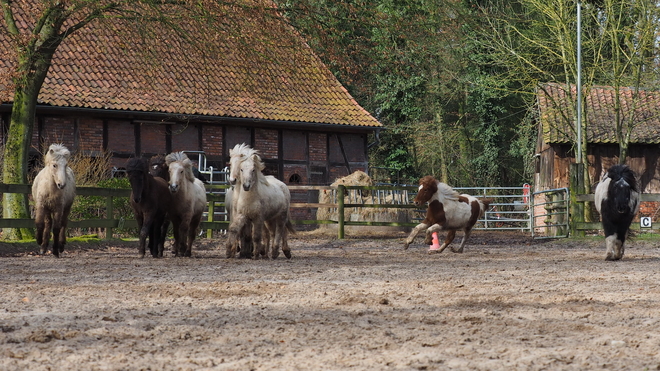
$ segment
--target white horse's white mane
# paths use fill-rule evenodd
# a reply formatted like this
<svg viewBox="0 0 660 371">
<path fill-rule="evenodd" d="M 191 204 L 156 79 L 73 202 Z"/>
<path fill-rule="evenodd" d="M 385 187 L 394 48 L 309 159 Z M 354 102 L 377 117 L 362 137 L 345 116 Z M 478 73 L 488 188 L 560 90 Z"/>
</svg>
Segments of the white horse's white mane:
<svg viewBox="0 0 660 371">
<path fill-rule="evenodd" d="M 441 182 L 438 182 L 437 187 L 438 185 L 438 190 L 437 195 L 438 193 L 439 198 L 448 199 L 446 200 L 458 201 L 459 199 L 459 193 L 453 189 L 453 188 L 446 184 Z M 442 202 L 442 199 L 438 200 Z"/>
<path fill-rule="evenodd" d="M 186 162 L 190 163 L 190 161 L 186 154 L 182 151 L 180 152 L 174 152 L 167 155 L 165 159 L 167 165 L 169 166 L 171 163 L 176 162 L 181 162 L 185 164 Z"/>
<path fill-rule="evenodd" d="M 236 157 L 238 156 L 246 158 L 250 157 L 253 155 L 259 155 L 259 152 L 251 147 L 245 143 L 241 143 L 243 144 L 236 144 L 234 148 L 229 150 L 230 156 L 231 157 Z"/>
<path fill-rule="evenodd" d="M 51 144 L 45 156 L 45 162 L 48 163 L 54 161 L 58 161 L 62 159 L 67 160 L 67 162 L 70 157 L 70 152 L 67 147 L 61 144 Z"/>
<path fill-rule="evenodd" d="M 261 172 L 265 167 L 261 158 L 259 154 L 259 151 L 254 149 L 248 145 L 244 143 L 240 144 L 236 144 L 234 148 L 229 151 L 231 159 L 235 159 L 239 158 L 239 162 L 232 161 L 232 166 L 239 166 L 240 163 L 250 158 L 254 159 L 255 165 Z"/>
</svg>

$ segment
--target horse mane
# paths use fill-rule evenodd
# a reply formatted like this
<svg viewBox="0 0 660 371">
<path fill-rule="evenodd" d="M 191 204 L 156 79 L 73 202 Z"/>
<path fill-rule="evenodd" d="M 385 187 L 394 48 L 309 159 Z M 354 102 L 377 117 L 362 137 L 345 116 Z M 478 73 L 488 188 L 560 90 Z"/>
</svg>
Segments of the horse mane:
<svg viewBox="0 0 660 371">
<path fill-rule="evenodd" d="M 607 175 L 611 180 L 613 182 L 617 182 L 623 180 L 629 185 L 632 191 L 638 192 L 637 185 L 637 181 L 634 173 L 628 166 L 624 165 L 614 165 L 608 169 Z"/>
<path fill-rule="evenodd" d="M 438 192 L 437 190 L 438 195 L 443 197 L 445 199 L 453 201 L 459 201 L 459 198 L 460 194 L 451 187 L 445 183 L 439 182 L 438 182 L 437 186 L 438 188 Z"/>
<path fill-rule="evenodd" d="M 243 144 L 236 144 L 232 150 L 231 148 L 229 152 L 230 156 L 230 157 L 234 157 L 238 156 L 242 157 L 247 158 L 253 155 L 257 155 L 260 153 L 259 152 L 251 147 L 247 144 L 245 143 L 241 143 Z"/>
<path fill-rule="evenodd" d="M 164 164 L 166 163 L 165 158 L 165 156 L 158 154 L 160 155 L 155 155 L 150 158 L 150 164 L 153 165 L 159 165 Z"/>
<path fill-rule="evenodd" d="M 184 162 L 187 160 L 189 163 L 190 161 L 186 154 L 182 151 L 178 152 L 173 152 L 167 155 L 165 159 L 166 164 L 169 166 L 171 163 L 176 162 Z"/>
<path fill-rule="evenodd" d="M 251 158 L 260 172 L 266 168 L 260 156 L 259 151 L 255 149 L 244 143 L 241 144 L 236 144 L 234 148 L 229 150 L 230 157 L 234 158 L 239 157 L 241 162 Z"/>
<path fill-rule="evenodd" d="M 133 158 L 129 159 L 126 165 L 126 170 L 127 172 L 138 171 L 143 171 L 147 170 L 147 165 L 148 167 L 146 160 L 142 158 Z"/>
<path fill-rule="evenodd" d="M 59 161 L 59 160 L 63 159 L 68 161 L 70 157 L 70 152 L 67 147 L 62 144 L 51 144 L 45 156 L 45 162 L 48 163 L 55 161 Z"/>
</svg>

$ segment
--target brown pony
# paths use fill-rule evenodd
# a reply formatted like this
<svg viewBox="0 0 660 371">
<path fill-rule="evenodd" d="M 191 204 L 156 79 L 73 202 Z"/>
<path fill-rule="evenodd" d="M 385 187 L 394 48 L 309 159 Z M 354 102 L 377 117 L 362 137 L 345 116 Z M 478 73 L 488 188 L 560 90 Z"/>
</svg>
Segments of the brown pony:
<svg viewBox="0 0 660 371">
<path fill-rule="evenodd" d="M 448 185 L 438 181 L 433 176 L 426 176 L 419 180 L 419 190 L 414 200 L 415 205 L 420 206 L 429 201 L 426 217 L 422 223 L 415 227 L 405 242 L 404 248 L 407 249 L 414 239 L 422 230 L 426 230 L 426 236 L 425 243 L 430 244 L 433 233 L 444 230 L 448 231 L 444 242 L 440 248 L 433 252 L 442 252 L 454 239 L 457 230 L 464 230 L 464 236 L 458 249 L 451 248 L 452 252 L 462 253 L 466 242 L 470 235 L 473 227 L 477 221 L 484 213 L 491 201 L 486 199 L 479 199 L 466 194 L 459 194 Z"/>
<path fill-rule="evenodd" d="M 133 158 L 128 161 L 126 168 L 127 173 L 132 190 L 130 198 L 130 203 L 134 213 L 140 231 L 139 235 L 140 242 L 139 251 L 140 257 L 144 257 L 147 237 L 149 239 L 148 246 L 153 257 L 162 257 L 167 228 L 169 222 L 166 217 L 172 198 L 169 190 L 167 181 L 161 178 L 152 176 L 149 172 L 149 166 L 146 159 L 140 158 Z"/>
</svg>

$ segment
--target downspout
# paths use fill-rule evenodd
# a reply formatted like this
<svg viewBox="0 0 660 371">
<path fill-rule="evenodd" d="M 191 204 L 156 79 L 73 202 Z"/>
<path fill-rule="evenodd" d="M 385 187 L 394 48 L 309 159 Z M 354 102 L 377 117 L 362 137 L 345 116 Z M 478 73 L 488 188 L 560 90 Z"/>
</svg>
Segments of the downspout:
<svg viewBox="0 0 660 371">
<path fill-rule="evenodd" d="M 379 128 L 375 130 L 375 141 L 369 144 L 368 143 L 367 150 L 368 150 L 375 146 L 379 145 L 380 143 L 380 136 L 379 138 L 380 131 L 381 129 Z"/>
</svg>

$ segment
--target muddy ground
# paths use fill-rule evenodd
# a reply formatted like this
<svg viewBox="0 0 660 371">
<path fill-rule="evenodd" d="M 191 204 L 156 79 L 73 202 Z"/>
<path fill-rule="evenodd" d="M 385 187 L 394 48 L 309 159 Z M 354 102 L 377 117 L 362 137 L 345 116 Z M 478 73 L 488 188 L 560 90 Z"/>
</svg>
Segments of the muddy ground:
<svg viewBox="0 0 660 371">
<path fill-rule="evenodd" d="M 60 259 L 32 254 L 38 250 L 0 243 L 0 370 L 473 370 L 511 370 L 660 369 L 660 250 L 657 242 L 637 240 L 630 243 L 622 261 L 606 262 L 603 238 L 575 240 L 535 241 L 525 234 L 475 231 L 463 254 L 446 252 L 429 256 L 421 238 L 407 250 L 402 249 L 404 235 L 395 232 L 342 240 L 316 233 L 300 233 L 291 240 L 293 260 L 225 260 L 222 240 L 199 240 L 195 245 L 193 258 L 138 259 L 134 243 L 105 242 L 91 245 L 73 245 Z"/>
</svg>

